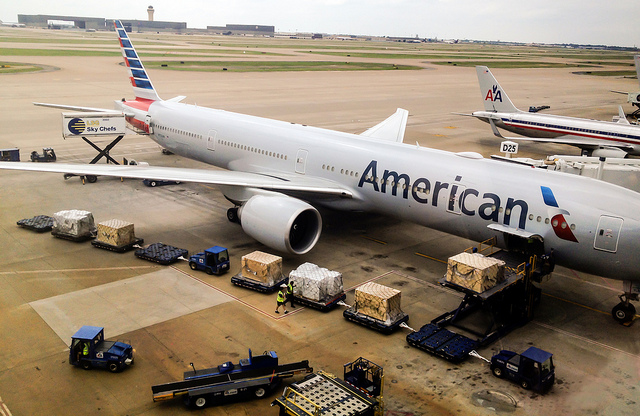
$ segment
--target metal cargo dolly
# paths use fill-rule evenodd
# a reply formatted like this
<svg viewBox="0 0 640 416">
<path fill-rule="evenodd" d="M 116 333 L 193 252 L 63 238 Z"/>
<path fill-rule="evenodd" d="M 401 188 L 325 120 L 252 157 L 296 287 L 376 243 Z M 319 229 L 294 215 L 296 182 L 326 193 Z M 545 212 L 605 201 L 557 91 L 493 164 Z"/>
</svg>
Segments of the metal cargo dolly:
<svg viewBox="0 0 640 416">
<path fill-rule="evenodd" d="M 354 307 L 352 307 L 343 311 L 343 317 L 352 322 L 359 324 L 387 335 L 390 334 L 396 330 L 404 323 L 408 322 L 409 319 L 409 315 L 403 312 L 394 320 L 389 323 L 377 319 L 363 314 L 356 311 Z"/>
<path fill-rule="evenodd" d="M 307 298 L 294 295 L 294 302 L 305 306 L 325 312 L 329 311 L 333 309 L 346 299 L 346 294 L 343 292 L 337 295 L 316 301 Z"/>
<path fill-rule="evenodd" d="M 280 280 L 270 286 L 266 285 L 254 280 L 243 277 L 241 272 L 231 277 L 231 283 L 235 285 L 263 293 L 272 293 L 278 290 L 281 284 L 286 284 L 288 281 L 288 277 L 284 277 Z"/>
</svg>

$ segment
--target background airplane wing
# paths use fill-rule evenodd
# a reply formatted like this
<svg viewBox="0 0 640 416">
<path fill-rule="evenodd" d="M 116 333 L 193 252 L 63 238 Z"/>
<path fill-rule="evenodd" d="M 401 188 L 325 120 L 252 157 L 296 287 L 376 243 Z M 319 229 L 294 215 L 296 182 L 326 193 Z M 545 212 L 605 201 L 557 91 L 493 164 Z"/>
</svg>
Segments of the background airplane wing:
<svg viewBox="0 0 640 416">
<path fill-rule="evenodd" d="M 340 185 L 328 180 L 299 175 L 278 176 L 266 174 L 208 169 L 177 168 L 143 165 L 62 164 L 48 165 L 35 164 L 28 162 L 0 162 L 0 169 L 47 172 L 67 173 L 78 175 L 89 175 L 144 179 L 167 180 L 185 182 L 202 183 L 218 185 L 247 187 L 286 192 L 310 193 L 316 195 L 329 195 L 349 198 L 353 196 L 350 190 Z"/>
</svg>

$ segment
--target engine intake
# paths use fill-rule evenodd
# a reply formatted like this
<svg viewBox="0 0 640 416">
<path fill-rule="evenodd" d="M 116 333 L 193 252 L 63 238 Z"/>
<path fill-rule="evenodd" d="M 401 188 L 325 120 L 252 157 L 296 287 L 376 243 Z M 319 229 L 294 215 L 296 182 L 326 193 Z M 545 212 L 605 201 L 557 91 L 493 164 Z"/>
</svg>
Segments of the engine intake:
<svg viewBox="0 0 640 416">
<path fill-rule="evenodd" d="M 238 212 L 243 230 L 250 236 L 263 244 L 279 251 L 295 254 L 304 254 L 311 250 L 319 239 L 322 227 L 322 220 L 318 211 L 306 202 L 287 196 L 273 196 L 257 195 L 252 197 L 242 206 Z"/>
</svg>

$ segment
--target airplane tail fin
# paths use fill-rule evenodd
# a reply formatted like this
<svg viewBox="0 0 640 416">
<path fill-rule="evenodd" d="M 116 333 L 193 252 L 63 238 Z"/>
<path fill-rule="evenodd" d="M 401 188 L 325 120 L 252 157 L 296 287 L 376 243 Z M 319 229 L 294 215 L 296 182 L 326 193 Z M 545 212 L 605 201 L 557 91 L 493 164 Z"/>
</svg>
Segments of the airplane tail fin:
<svg viewBox="0 0 640 416">
<path fill-rule="evenodd" d="M 637 74 L 637 78 L 640 83 L 640 55 L 634 55 L 634 61 Z"/>
<path fill-rule="evenodd" d="M 141 99 L 155 101 L 161 100 L 152 84 L 148 75 L 122 24 L 119 20 L 114 20 L 115 29 L 118 35 L 124 60 L 128 70 L 136 99 Z"/>
<path fill-rule="evenodd" d="M 484 106 L 486 111 L 505 112 L 517 112 L 521 111 L 516 108 L 489 69 L 485 66 L 476 66 L 477 74 L 481 91 L 481 95 L 484 101 Z"/>
</svg>

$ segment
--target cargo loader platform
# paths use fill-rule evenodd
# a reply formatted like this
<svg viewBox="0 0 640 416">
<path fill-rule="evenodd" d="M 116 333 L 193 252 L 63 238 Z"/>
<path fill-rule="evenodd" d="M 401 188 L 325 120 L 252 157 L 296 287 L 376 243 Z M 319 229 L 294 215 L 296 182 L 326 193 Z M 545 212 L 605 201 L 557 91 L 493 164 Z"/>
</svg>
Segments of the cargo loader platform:
<svg viewBox="0 0 640 416">
<path fill-rule="evenodd" d="M 354 361 L 344 365 L 344 380 L 333 375 L 322 371 L 309 375 L 302 381 L 294 383 L 285 388 L 283 395 L 272 402 L 271 406 L 280 406 L 279 416 L 331 416 L 335 415 L 366 416 L 382 416 L 384 412 L 384 402 L 382 396 L 384 378 L 382 367 L 361 357 Z"/>
<path fill-rule="evenodd" d="M 457 309 L 442 314 L 406 337 L 409 345 L 453 362 L 463 361 L 476 348 L 485 347 L 516 328 L 522 326 L 532 319 L 534 306 L 540 301 L 541 290 L 532 284 L 533 276 L 540 276 L 539 270 L 535 270 L 536 257 L 532 256 L 527 259 L 523 254 L 498 251 L 487 256 L 504 261 L 505 265 L 504 280 L 489 289 L 479 292 L 449 281 L 445 277 L 439 281 L 443 286 L 451 288 L 465 295 Z M 454 332 L 446 327 L 453 327 L 461 330 L 469 336 Z"/>
<path fill-rule="evenodd" d="M 135 251 L 134 255 L 139 258 L 165 265 L 173 263 L 181 258 L 185 258 L 188 254 L 188 250 L 161 243 L 152 243 L 148 247 L 139 248 Z"/>
<path fill-rule="evenodd" d="M 30 230 L 40 233 L 44 232 L 51 231 L 53 227 L 53 218 L 49 216 L 43 215 L 38 215 L 28 219 L 24 219 L 17 221 L 17 225 Z"/>
</svg>

